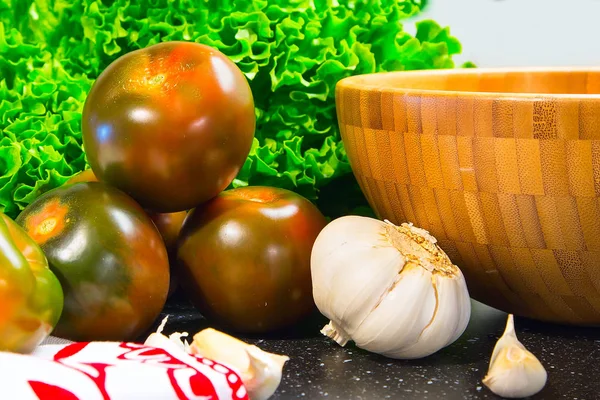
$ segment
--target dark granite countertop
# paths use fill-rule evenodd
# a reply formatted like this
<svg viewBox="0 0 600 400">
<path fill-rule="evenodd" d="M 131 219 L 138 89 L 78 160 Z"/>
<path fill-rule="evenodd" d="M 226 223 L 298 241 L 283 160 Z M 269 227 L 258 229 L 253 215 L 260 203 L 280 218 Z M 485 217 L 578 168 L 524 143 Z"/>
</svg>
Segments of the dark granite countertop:
<svg viewBox="0 0 600 400">
<path fill-rule="evenodd" d="M 506 314 L 473 301 L 471 321 L 464 335 L 454 344 L 427 358 L 413 361 L 394 360 L 368 353 L 351 345 L 343 348 L 319 333 L 322 319 L 306 325 L 306 332 L 282 333 L 275 337 L 241 337 L 268 351 L 288 355 L 291 359 L 285 366 L 283 380 L 273 399 L 342 399 L 346 400 L 397 399 L 498 399 L 480 383 L 485 374 L 492 350 L 506 323 Z M 521 342 L 540 359 L 548 372 L 548 382 L 544 390 L 531 399 L 558 399 L 589 400 L 600 399 L 600 373 L 597 368 L 600 361 L 600 328 L 579 328 L 551 325 L 523 319 L 515 319 L 517 334 Z M 186 331 L 192 334 L 209 325 L 201 315 L 184 301 L 175 299 L 170 301 L 164 312 L 170 316 L 165 332 Z"/>
</svg>

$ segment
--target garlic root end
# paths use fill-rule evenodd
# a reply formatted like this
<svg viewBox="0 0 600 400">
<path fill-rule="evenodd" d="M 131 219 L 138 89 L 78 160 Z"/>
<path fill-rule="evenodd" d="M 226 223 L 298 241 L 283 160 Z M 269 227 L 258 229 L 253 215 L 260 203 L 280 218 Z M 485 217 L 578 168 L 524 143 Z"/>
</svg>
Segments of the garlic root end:
<svg viewBox="0 0 600 400">
<path fill-rule="evenodd" d="M 343 347 L 349 342 L 349 337 L 338 327 L 331 321 L 325 326 L 324 326 L 320 332 L 324 335 L 332 339 L 341 346 Z"/>
</svg>

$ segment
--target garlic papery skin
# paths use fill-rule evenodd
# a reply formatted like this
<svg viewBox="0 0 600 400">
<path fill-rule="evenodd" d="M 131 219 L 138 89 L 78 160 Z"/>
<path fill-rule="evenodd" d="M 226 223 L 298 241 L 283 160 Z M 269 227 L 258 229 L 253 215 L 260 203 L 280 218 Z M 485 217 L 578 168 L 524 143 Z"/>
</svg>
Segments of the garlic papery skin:
<svg viewBox="0 0 600 400">
<path fill-rule="evenodd" d="M 144 345 L 164 349 L 172 353 L 177 354 L 177 352 L 182 352 L 189 353 L 189 343 L 181 338 L 189 336 L 187 332 L 182 333 L 178 332 L 173 333 L 167 337 L 162 332 L 168 320 L 168 316 L 164 317 L 156 331 L 150 334 L 144 343 Z"/>
<path fill-rule="evenodd" d="M 219 362 L 235 370 L 240 376 L 247 390 L 251 400 L 265 400 L 272 396 L 281 382 L 284 364 L 289 360 L 287 356 L 269 353 L 264 351 L 256 346 L 248 344 L 240 340 L 214 329 L 209 328 L 201 331 L 194 336 L 190 349 L 191 353 Z"/>
<path fill-rule="evenodd" d="M 497 395 L 506 398 L 523 398 L 531 396 L 542 390 L 547 380 L 547 372 L 539 360 L 520 343 L 516 336 L 514 325 L 514 316 L 509 314 L 505 330 L 502 336 L 495 345 L 490 362 L 488 372 L 482 383 Z"/>
<path fill-rule="evenodd" d="M 410 359 L 428 356 L 456 341 L 466 329 L 471 313 L 471 303 L 464 276 L 458 267 L 454 265 L 428 232 L 409 224 L 395 225 L 390 222 L 362 216 L 345 216 L 330 222 L 319 234 L 313 246 L 311 257 L 311 269 L 314 300 L 321 313 L 332 321 L 321 331 L 343 346 L 351 339 L 360 348 L 392 358 Z"/>
</svg>

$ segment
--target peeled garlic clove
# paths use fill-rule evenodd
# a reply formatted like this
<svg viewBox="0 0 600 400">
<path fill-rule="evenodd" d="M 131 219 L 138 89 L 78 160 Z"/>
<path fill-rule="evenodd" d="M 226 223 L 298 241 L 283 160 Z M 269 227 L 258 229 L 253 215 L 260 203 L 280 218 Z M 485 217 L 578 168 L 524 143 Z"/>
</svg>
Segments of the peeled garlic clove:
<svg viewBox="0 0 600 400">
<path fill-rule="evenodd" d="M 266 352 L 256 346 L 248 344 L 224 333 L 208 328 L 196 334 L 190 348 L 190 352 L 226 365 L 235 370 L 240 376 L 249 394 L 250 400 L 264 400 L 272 396 L 281 382 L 283 366 L 288 361 L 289 357 Z"/>
<path fill-rule="evenodd" d="M 507 398 L 522 398 L 534 395 L 543 389 L 547 380 L 547 373 L 540 361 L 519 342 L 516 336 L 514 325 L 514 318 L 511 313 L 508 317 L 506 328 L 502 336 L 495 345 L 490 362 L 488 372 L 486 376 L 482 381 L 485 386 L 499 396 Z"/>
<path fill-rule="evenodd" d="M 342 346 L 351 340 L 360 348 L 393 358 L 418 358 L 427 356 L 452 343 L 462 335 L 469 321 L 471 310 L 470 298 L 463 274 L 437 244 L 436 239 L 426 231 L 411 224 L 403 224 L 399 226 L 372 218 L 356 216 L 345 216 L 330 222 L 319 234 L 313 246 L 311 257 L 311 269 L 314 301 L 321 313 L 330 319 L 330 323 L 321 331 Z"/>
</svg>

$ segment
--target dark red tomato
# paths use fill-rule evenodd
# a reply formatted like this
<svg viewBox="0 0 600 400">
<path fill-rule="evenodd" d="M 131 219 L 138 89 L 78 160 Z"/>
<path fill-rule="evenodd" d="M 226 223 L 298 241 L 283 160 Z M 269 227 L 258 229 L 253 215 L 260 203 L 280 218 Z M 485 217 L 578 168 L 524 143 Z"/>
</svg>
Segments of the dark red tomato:
<svg viewBox="0 0 600 400">
<path fill-rule="evenodd" d="M 125 54 L 109 65 L 97 79 L 86 99 L 82 122 L 83 141 L 89 162 L 99 180 L 110 184 L 128 193 L 145 208 L 158 212 L 171 212 L 188 210 L 215 196 L 231 183 L 248 156 L 255 132 L 255 114 L 253 97 L 247 80 L 237 66 L 218 50 L 201 44 L 184 42 L 165 42 Z"/>
<path fill-rule="evenodd" d="M 56 335 L 76 341 L 101 340 L 133 340 L 149 328 L 161 311 L 165 303 L 169 286 L 169 267 L 166 249 L 158 231 L 143 209 L 130 197 L 117 189 L 99 182 L 90 182 L 63 186 L 47 192 L 30 204 L 16 220 L 41 247 L 63 287 L 65 298 L 64 310 L 55 330 Z"/>
<path fill-rule="evenodd" d="M 326 223 L 325 218 L 311 202 L 296 193 L 282 189 L 267 187 L 244 187 L 223 192 L 212 200 L 190 212 L 184 223 L 178 244 L 177 261 L 181 287 L 189 298 L 207 318 L 212 319 L 231 329 L 242 332 L 265 332 L 287 327 L 302 320 L 314 310 L 310 269 L 310 255 L 315 239 Z"/>
<path fill-rule="evenodd" d="M 175 251 L 175 246 L 182 225 L 184 220 L 187 215 L 188 211 L 179 211 L 181 212 L 167 213 L 149 213 L 149 217 L 151 218 L 162 237 L 169 255 L 170 261 Z M 87 169 L 71 177 L 64 185 L 82 182 L 97 182 L 98 180 L 94 173 L 91 169 Z M 177 289 L 177 282 L 175 274 L 171 274 L 171 280 L 169 292 L 169 297 Z"/>
<path fill-rule="evenodd" d="M 176 245 L 181 228 L 188 213 L 188 211 L 179 211 L 181 212 L 169 213 L 150 213 L 149 215 L 160 232 L 169 253 L 176 251 Z"/>
<path fill-rule="evenodd" d="M 176 249 L 176 245 L 181 228 L 188 213 L 187 211 L 180 211 L 182 212 L 166 213 L 153 213 L 149 214 L 155 225 L 158 229 L 166 246 L 170 261 L 170 265 L 174 265 L 175 261 L 171 261 L 175 258 Z M 170 297 L 177 289 L 179 283 L 176 274 L 172 272 L 169 293 Z"/>
<path fill-rule="evenodd" d="M 169 253 L 175 250 L 175 246 L 180 230 L 184 220 L 187 215 L 188 211 L 179 211 L 181 212 L 167 213 L 148 213 L 157 228 L 163 239 Z M 64 185 L 82 182 L 97 182 L 98 180 L 92 169 L 88 169 L 78 173 L 70 178 Z"/>
</svg>

